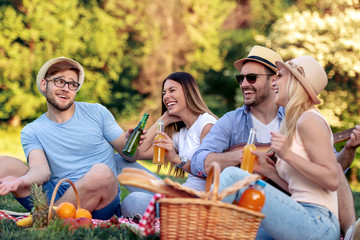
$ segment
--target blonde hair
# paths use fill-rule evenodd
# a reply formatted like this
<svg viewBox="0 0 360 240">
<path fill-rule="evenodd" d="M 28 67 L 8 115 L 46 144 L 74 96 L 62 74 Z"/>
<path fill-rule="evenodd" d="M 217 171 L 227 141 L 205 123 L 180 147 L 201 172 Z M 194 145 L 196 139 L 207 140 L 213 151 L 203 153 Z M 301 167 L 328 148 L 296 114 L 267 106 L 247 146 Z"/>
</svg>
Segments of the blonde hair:
<svg viewBox="0 0 360 240">
<path fill-rule="evenodd" d="M 310 97 L 305 90 L 301 84 L 294 76 L 291 72 L 290 72 L 287 84 L 287 96 L 286 94 L 287 102 L 285 114 L 285 117 L 280 127 L 280 133 L 284 134 L 288 141 L 289 145 L 291 145 L 295 132 L 297 122 L 301 115 L 306 111 L 314 107 L 314 105 Z"/>
<path fill-rule="evenodd" d="M 201 95 L 198 85 L 192 75 L 186 72 L 174 72 L 164 79 L 162 86 L 162 92 L 164 89 L 164 85 L 167 80 L 172 80 L 177 82 L 181 84 L 185 97 L 186 104 L 195 115 L 206 113 L 213 115 L 217 119 L 218 119 L 216 115 L 212 113 L 210 109 L 207 106 Z M 186 127 L 183 121 L 180 121 L 175 123 L 170 124 L 165 127 L 164 131 L 171 139 L 174 132 L 179 132 L 181 128 Z M 174 168 L 174 173 L 175 177 L 184 178 L 185 172 L 183 169 L 175 168 L 175 164 L 171 162 L 170 163 L 171 166 L 168 173 L 168 176 Z M 163 114 L 168 110 L 164 103 L 162 98 L 161 100 L 162 104 L 162 109 L 161 114 Z M 169 162 L 165 160 L 164 166 L 167 167 Z M 159 164 L 157 172 L 159 173 L 161 167 Z"/>
</svg>

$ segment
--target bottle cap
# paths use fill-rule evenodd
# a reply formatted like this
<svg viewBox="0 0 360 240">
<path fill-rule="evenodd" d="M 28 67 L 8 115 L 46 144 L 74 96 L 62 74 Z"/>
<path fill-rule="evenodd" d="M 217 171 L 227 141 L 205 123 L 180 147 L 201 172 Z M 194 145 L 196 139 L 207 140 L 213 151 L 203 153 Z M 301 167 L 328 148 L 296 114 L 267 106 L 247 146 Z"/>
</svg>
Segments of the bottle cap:
<svg viewBox="0 0 360 240">
<path fill-rule="evenodd" d="M 266 183 L 265 182 L 261 180 L 256 180 L 258 181 L 254 182 L 262 187 L 265 187 L 266 185 Z"/>
</svg>

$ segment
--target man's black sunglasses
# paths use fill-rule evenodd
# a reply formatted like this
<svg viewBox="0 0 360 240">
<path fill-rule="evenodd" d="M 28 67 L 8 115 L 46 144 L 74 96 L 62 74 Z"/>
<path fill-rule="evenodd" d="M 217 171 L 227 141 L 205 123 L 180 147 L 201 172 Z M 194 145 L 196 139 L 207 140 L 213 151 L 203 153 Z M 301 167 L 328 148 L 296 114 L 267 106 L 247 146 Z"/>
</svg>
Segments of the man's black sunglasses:
<svg viewBox="0 0 360 240">
<path fill-rule="evenodd" d="M 239 84 L 242 84 L 243 80 L 244 82 L 245 76 L 247 80 L 250 84 L 254 84 L 256 82 L 257 78 L 257 76 L 262 75 L 271 76 L 273 75 L 265 74 L 259 74 L 252 73 L 244 75 L 242 74 L 236 75 L 236 79 Z"/>
</svg>

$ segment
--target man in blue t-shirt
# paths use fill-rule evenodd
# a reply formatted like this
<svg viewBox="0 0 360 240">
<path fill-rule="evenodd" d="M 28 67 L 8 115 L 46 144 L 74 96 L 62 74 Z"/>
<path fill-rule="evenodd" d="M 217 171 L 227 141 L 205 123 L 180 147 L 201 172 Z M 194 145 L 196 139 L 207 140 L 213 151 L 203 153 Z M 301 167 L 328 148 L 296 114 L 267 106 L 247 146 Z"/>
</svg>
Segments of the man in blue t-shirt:
<svg viewBox="0 0 360 240">
<path fill-rule="evenodd" d="M 30 211 L 32 207 L 30 201 L 30 186 L 34 183 L 43 184 L 49 200 L 56 184 L 62 179 L 66 178 L 73 182 L 79 194 L 82 207 L 92 212 L 93 218 L 102 219 L 108 219 L 115 214 L 121 216 L 119 205 L 119 187 L 116 177 L 116 166 L 114 149 L 129 161 L 136 161 L 138 154 L 138 150 L 132 158 L 122 155 L 121 151 L 129 135 L 130 129 L 126 134 L 118 124 L 112 114 L 103 106 L 99 104 L 92 104 L 81 102 L 75 102 L 75 98 L 84 81 L 84 69 L 79 63 L 69 58 L 59 57 L 46 62 L 39 70 L 36 81 L 39 92 L 46 98 L 48 111 L 33 122 L 25 126 L 21 133 L 21 141 L 27 159 L 28 165 L 17 159 L 9 157 L 0 157 L 0 169 L 5 169 L 0 171 L 0 194 L 4 195 L 11 192 L 22 205 Z M 65 202 L 76 204 L 75 194 L 69 183 L 64 182 L 56 193 L 55 205 Z"/>
<path fill-rule="evenodd" d="M 274 101 L 275 95 L 272 83 L 276 80 L 277 69 L 275 63 L 277 61 L 283 61 L 280 55 L 270 49 L 260 46 L 254 46 L 247 57 L 239 60 L 234 63 L 235 68 L 241 73 L 235 77 L 244 96 L 244 106 L 227 113 L 216 122 L 202 142 L 199 148 L 194 154 L 191 160 L 191 168 L 192 174 L 204 177 L 206 177 L 212 162 L 218 162 L 222 170 L 230 166 L 238 166 L 241 162 L 242 154 L 241 150 L 233 151 L 224 151 L 233 145 L 246 142 L 251 128 L 256 128 L 256 142 L 261 143 L 270 143 L 270 131 L 277 132 L 281 122 L 285 116 L 284 108 L 277 106 Z M 355 215 L 354 204 L 351 191 L 343 173 L 338 191 L 340 222 L 343 236 L 355 221 Z M 351 138 L 347 142 L 345 146 L 337 156 L 338 161 L 344 170 L 349 167 L 355 156 L 356 148 L 360 146 L 360 127 L 358 124 L 351 134 Z M 267 168 L 274 168 L 276 164 L 264 153 L 257 150 L 256 155 L 261 156 L 255 164 L 254 171 L 261 174 Z"/>
</svg>

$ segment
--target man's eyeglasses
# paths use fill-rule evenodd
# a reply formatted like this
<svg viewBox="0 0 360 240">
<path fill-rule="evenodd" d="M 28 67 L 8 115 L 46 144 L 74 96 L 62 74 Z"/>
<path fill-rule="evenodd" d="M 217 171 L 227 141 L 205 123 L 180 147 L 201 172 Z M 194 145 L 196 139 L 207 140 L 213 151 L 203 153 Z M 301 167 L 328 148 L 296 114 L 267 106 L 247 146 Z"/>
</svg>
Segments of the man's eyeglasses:
<svg viewBox="0 0 360 240">
<path fill-rule="evenodd" d="M 44 79 L 47 81 L 53 81 L 55 85 L 56 86 L 60 88 L 62 88 L 67 84 L 68 84 L 68 88 L 73 91 L 79 90 L 78 89 L 80 85 L 79 83 L 73 81 L 69 82 L 68 82 L 61 78 L 54 78 L 52 79 Z"/>
<path fill-rule="evenodd" d="M 265 74 L 259 74 L 251 73 L 249 74 L 244 75 L 242 74 L 236 75 L 236 79 L 239 84 L 242 84 L 243 80 L 244 82 L 245 76 L 247 80 L 250 84 L 254 84 L 256 81 L 258 76 L 261 75 L 271 76 L 273 75 Z"/>
</svg>

